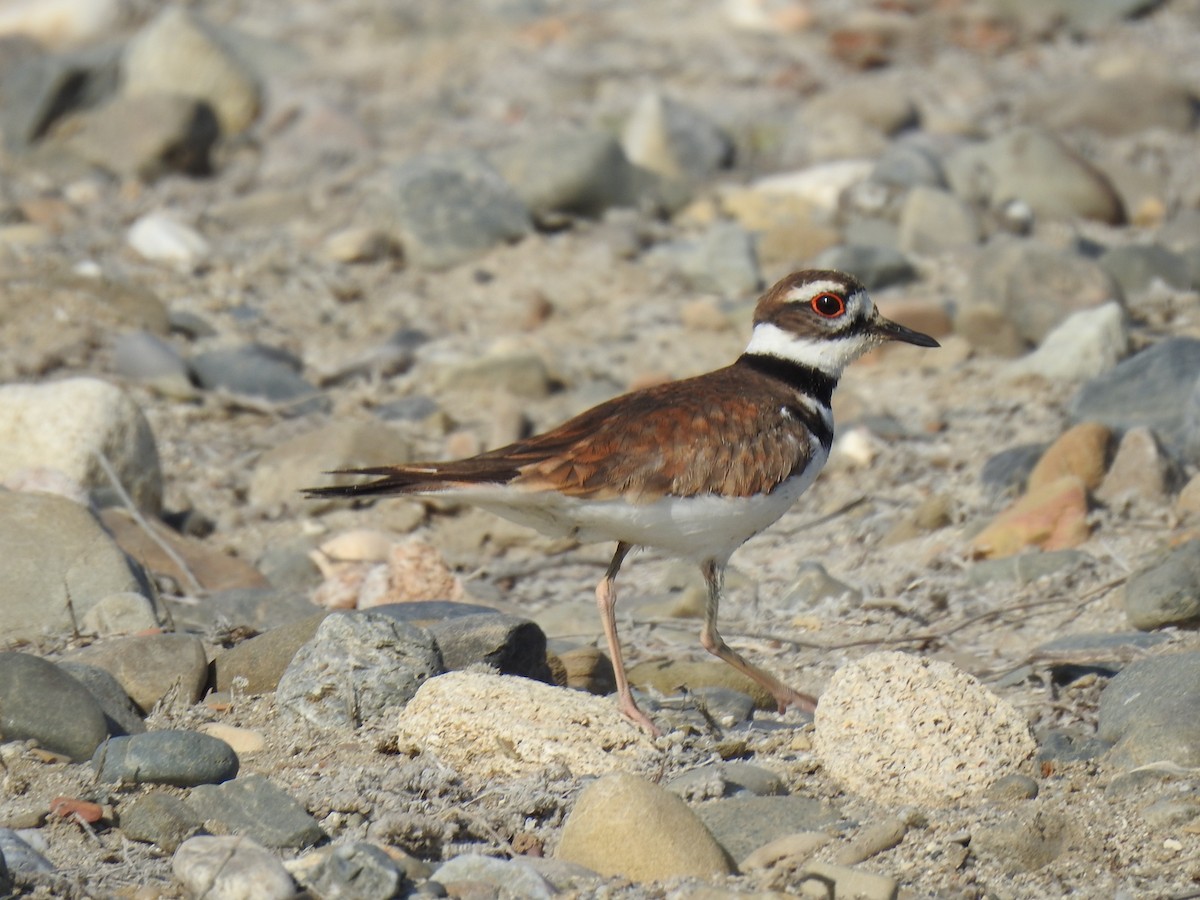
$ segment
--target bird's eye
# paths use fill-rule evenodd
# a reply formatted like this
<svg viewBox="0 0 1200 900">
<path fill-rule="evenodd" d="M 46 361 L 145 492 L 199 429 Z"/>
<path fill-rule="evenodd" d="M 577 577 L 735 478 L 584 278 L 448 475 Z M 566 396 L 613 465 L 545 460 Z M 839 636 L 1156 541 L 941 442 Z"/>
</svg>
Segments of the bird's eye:
<svg viewBox="0 0 1200 900">
<path fill-rule="evenodd" d="M 846 313 L 846 304 L 842 297 L 834 293 L 827 292 L 816 295 L 811 301 L 811 308 L 816 314 L 825 318 L 836 318 Z"/>
</svg>

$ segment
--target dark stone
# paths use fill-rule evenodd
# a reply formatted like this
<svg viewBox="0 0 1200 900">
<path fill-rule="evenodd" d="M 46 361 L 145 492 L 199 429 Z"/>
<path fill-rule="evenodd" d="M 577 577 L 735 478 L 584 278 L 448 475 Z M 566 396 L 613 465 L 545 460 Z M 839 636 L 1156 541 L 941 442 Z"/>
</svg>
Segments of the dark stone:
<svg viewBox="0 0 1200 900">
<path fill-rule="evenodd" d="M 238 757 L 229 745 L 214 737 L 199 732 L 176 730 L 164 730 L 129 736 L 111 738 L 99 746 L 91 760 L 99 781 L 108 782 L 156 783 L 187 787 L 202 784 L 224 782 L 236 776 L 239 766 Z"/>
<path fill-rule="evenodd" d="M 201 785 L 191 792 L 188 803 L 205 820 L 216 820 L 235 834 L 244 835 L 272 848 L 298 849 L 313 845 L 325 837 L 318 823 L 299 802 L 265 778 L 257 775 L 249 775 L 218 785 Z"/>
<path fill-rule="evenodd" d="M 46 749 L 63 754 L 78 762 L 87 760 L 109 734 L 104 712 L 97 700 L 84 685 L 53 663 L 25 653 L 0 652 L 0 741 L 32 739 Z"/>
</svg>

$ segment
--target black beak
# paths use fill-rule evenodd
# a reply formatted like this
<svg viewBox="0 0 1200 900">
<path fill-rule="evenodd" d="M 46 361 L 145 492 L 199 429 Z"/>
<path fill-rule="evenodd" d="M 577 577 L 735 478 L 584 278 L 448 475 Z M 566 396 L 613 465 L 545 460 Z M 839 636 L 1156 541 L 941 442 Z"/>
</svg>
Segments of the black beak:
<svg viewBox="0 0 1200 900">
<path fill-rule="evenodd" d="M 923 347 L 935 348 L 941 346 L 935 339 L 927 335 L 908 328 L 885 318 L 880 317 L 873 323 L 872 330 L 886 339 L 900 341 Z"/>
</svg>

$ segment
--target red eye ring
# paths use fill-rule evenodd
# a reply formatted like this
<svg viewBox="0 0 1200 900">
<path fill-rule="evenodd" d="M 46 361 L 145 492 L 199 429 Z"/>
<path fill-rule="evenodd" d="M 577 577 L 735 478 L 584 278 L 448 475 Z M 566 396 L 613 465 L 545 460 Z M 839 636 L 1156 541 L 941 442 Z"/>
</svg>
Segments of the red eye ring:
<svg viewBox="0 0 1200 900">
<path fill-rule="evenodd" d="M 844 298 L 833 292 L 824 292 L 813 297 L 810 304 L 813 312 L 824 318 L 836 318 L 846 313 L 846 306 Z"/>
</svg>

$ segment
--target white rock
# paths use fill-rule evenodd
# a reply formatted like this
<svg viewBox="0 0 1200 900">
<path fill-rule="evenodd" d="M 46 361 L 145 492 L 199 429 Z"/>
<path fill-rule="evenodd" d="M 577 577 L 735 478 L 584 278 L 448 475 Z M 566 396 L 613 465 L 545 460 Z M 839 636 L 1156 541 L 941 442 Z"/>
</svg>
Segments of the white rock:
<svg viewBox="0 0 1200 900">
<path fill-rule="evenodd" d="M 194 229 L 180 222 L 168 213 L 154 212 L 139 218 L 130 228 L 127 237 L 129 245 L 146 259 L 193 265 L 209 253 L 209 244 L 202 235 Z"/>
<path fill-rule="evenodd" d="M 844 190 L 867 179 L 875 167 L 874 160 L 842 160 L 820 164 L 792 173 L 782 173 L 761 179 L 754 183 L 753 188 L 766 193 L 783 193 L 798 197 L 827 212 L 836 210 L 839 198 Z"/>
<path fill-rule="evenodd" d="M 198 836 L 185 841 L 177 850 L 172 861 L 172 870 L 176 878 L 196 897 L 202 897 L 206 900 L 286 900 L 295 896 L 296 887 L 291 877 L 276 856 L 249 838 L 233 836 Z"/>
<path fill-rule="evenodd" d="M 976 795 L 1029 758 L 1037 750 L 1026 719 L 1012 705 L 990 692 L 971 676 L 949 664 L 898 652 L 877 652 L 836 671 L 815 712 L 814 747 L 830 775 L 849 790 L 882 804 L 899 805 L 946 806 Z"/>
<path fill-rule="evenodd" d="M 0 36 L 21 35 L 28 37 L 51 49 L 78 45 L 112 30 L 119 22 L 123 5 L 120 0 L 11 0 L 0 4 Z"/>
<path fill-rule="evenodd" d="M 148 629 L 159 627 L 160 623 L 153 602 L 148 598 L 135 592 L 119 592 L 105 596 L 82 616 L 81 625 L 84 632 L 102 635 L 132 634 Z"/>
<path fill-rule="evenodd" d="M 123 389 L 97 378 L 76 378 L 39 385 L 16 384 L 0 387 L 0 479 L 7 479 L 21 469 L 55 468 L 88 490 L 112 487 L 98 457 L 103 453 L 138 507 L 157 513 L 161 503 L 162 479 L 154 436 L 140 408 Z"/>
<path fill-rule="evenodd" d="M 1127 354 L 1129 347 L 1129 334 L 1126 313 L 1116 301 L 1072 314 L 1049 333 L 1036 350 L 1010 364 L 1008 371 L 1011 376 L 1038 375 L 1050 380 L 1079 381 L 1099 375 L 1110 370 Z"/>
<path fill-rule="evenodd" d="M 653 742 L 619 713 L 615 701 L 516 677 L 457 670 L 428 680 L 422 685 L 400 715 L 399 732 L 404 739 L 412 741 L 475 784 L 490 784 L 566 768 L 576 777 L 648 768 L 660 757 Z"/>
</svg>

